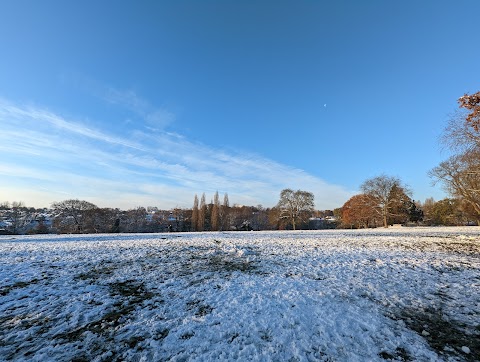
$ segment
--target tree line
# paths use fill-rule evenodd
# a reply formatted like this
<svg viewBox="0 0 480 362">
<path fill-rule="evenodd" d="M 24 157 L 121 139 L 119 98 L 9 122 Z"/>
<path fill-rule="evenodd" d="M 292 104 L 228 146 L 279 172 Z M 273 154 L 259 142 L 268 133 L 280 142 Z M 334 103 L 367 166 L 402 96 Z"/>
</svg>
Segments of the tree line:
<svg viewBox="0 0 480 362">
<path fill-rule="evenodd" d="M 276 206 L 272 208 L 265 208 L 261 205 L 254 206 L 236 205 L 230 206 L 228 194 L 224 194 L 222 203 L 217 191 L 214 195 L 213 200 L 207 203 L 205 193 L 202 194 L 200 199 L 195 195 L 192 209 L 176 208 L 169 210 L 161 210 L 155 207 L 139 207 L 125 211 L 120 209 L 102 208 L 85 200 L 71 199 L 53 203 L 50 208 L 40 209 L 26 207 L 23 203 L 17 202 L 0 204 L 0 234 L 86 233 L 135 233 L 168 232 L 221 231 L 277 230 L 297 228 L 308 229 L 308 218 L 321 212 L 313 212 L 313 194 L 298 191 L 294 192 L 290 190 L 292 195 L 302 195 L 309 194 L 311 198 L 308 208 L 302 208 L 300 204 L 296 204 L 295 209 L 289 210 Z M 284 189 L 283 196 L 288 196 Z"/>
<path fill-rule="evenodd" d="M 144 233 L 167 232 L 222 231 L 278 230 L 342 228 L 364 228 L 379 227 L 392 224 L 465 225 L 474 221 L 475 211 L 459 199 L 450 198 L 438 201 L 431 198 L 422 203 L 411 200 L 404 188 L 398 182 L 393 182 L 390 190 L 383 199 L 367 193 L 353 196 L 341 207 L 334 210 L 314 210 L 314 195 L 308 191 L 285 189 L 280 194 L 279 202 L 274 207 L 266 208 L 260 206 L 229 205 L 228 194 L 224 195 L 223 202 L 219 202 L 218 191 L 208 204 L 204 193 L 199 200 L 195 195 L 193 208 L 189 209 L 176 208 L 171 210 L 161 210 L 155 207 L 139 207 L 128 210 L 101 208 L 87 201 L 71 199 L 53 203 L 50 209 L 35 209 L 18 202 L 0 204 L 0 234 L 95 233 Z M 381 181 L 399 181 L 393 178 L 383 175 L 365 182 L 365 186 Z"/>
<path fill-rule="evenodd" d="M 452 152 L 452 156 L 431 170 L 429 174 L 434 184 L 441 183 L 444 189 L 452 197 L 436 202 L 432 199 L 428 199 L 422 204 L 411 199 L 411 190 L 397 178 L 383 175 L 365 181 L 360 188 L 362 193 L 353 197 L 338 211 L 343 227 L 375 227 L 381 224 L 385 227 L 393 223 L 422 223 L 428 225 L 480 225 L 480 92 L 471 95 L 466 94 L 458 99 L 459 109 L 450 119 L 443 133 L 440 143 Z"/>
<path fill-rule="evenodd" d="M 72 199 L 53 203 L 50 209 L 40 209 L 30 208 L 19 202 L 0 204 L 0 233 L 6 234 L 33 233 L 96 233 L 190 231 L 315 229 L 322 228 L 354 228 L 387 227 L 392 224 L 433 225 L 480 225 L 480 92 L 470 95 L 466 94 L 458 99 L 459 109 L 450 119 L 443 133 L 441 144 L 452 152 L 452 156 L 428 172 L 434 184 L 441 183 L 451 197 L 438 201 L 429 198 L 423 203 L 413 200 L 410 188 L 397 177 L 382 174 L 365 181 L 360 185 L 361 193 L 352 197 L 341 207 L 334 210 L 314 210 L 314 194 L 308 191 L 285 189 L 280 192 L 278 203 L 273 207 L 230 205 L 228 194 L 224 194 L 222 202 L 217 190 L 208 204 L 204 192 L 199 199 L 195 194 L 192 209 L 159 210 L 155 207 L 139 207 L 125 211 L 117 209 L 101 208 L 87 201 Z"/>
</svg>

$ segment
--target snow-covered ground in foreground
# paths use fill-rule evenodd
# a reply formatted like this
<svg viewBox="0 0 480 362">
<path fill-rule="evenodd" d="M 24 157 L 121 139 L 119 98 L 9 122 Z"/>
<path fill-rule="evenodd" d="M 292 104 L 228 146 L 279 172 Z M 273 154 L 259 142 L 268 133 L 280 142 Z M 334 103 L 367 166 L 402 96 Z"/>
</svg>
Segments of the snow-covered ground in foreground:
<svg viewBox="0 0 480 362">
<path fill-rule="evenodd" d="M 142 235 L 0 236 L 0 360 L 57 361 L 209 361 L 216 360 L 273 361 L 377 361 L 386 360 L 409 361 L 480 361 L 480 227 L 462 228 L 413 228 L 337 231 L 152 234 Z"/>
</svg>

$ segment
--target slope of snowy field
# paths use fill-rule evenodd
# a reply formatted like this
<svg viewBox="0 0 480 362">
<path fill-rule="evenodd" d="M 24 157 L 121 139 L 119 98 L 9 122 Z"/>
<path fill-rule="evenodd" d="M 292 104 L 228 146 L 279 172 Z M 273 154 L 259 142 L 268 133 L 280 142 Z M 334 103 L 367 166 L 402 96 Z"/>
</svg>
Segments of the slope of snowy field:
<svg viewBox="0 0 480 362">
<path fill-rule="evenodd" d="M 464 228 L 410 228 L 340 231 L 201 233 L 131 235 L 10 236 L 0 237 L 0 360 L 33 361 L 216 361 L 226 360 L 263 361 L 480 361 L 480 227 Z"/>
</svg>

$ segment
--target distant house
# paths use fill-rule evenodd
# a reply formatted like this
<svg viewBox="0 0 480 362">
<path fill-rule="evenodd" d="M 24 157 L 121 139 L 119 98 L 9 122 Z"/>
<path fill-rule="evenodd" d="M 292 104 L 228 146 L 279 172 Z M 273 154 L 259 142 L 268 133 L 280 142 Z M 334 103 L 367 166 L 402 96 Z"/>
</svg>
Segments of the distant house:
<svg viewBox="0 0 480 362">
<path fill-rule="evenodd" d="M 177 219 L 173 213 L 174 212 L 170 212 L 168 217 L 168 221 L 171 222 L 177 221 Z"/>
<path fill-rule="evenodd" d="M 0 235 L 8 235 L 12 233 L 7 229 L 12 225 L 6 221 L 0 220 Z"/>
<path fill-rule="evenodd" d="M 308 223 L 310 231 L 311 230 L 333 229 L 337 227 L 337 219 L 331 216 L 327 216 L 322 218 L 317 217 L 313 217 L 309 219 L 309 223 Z"/>
</svg>

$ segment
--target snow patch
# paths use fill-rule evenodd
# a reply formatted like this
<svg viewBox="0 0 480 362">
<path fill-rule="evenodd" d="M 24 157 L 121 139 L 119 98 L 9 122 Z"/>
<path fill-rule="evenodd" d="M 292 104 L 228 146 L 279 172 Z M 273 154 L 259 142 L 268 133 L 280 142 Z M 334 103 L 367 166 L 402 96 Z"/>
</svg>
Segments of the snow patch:
<svg viewBox="0 0 480 362">
<path fill-rule="evenodd" d="M 434 228 L 239 233 L 193 233 L 177 234 L 37 236 L 0 239 L 0 355 L 3 359 L 26 360 L 194 360 L 240 360 L 263 361 L 292 360 L 306 361 L 459 360 L 480 360 L 480 332 L 478 326 L 480 311 L 480 228 Z"/>
</svg>

